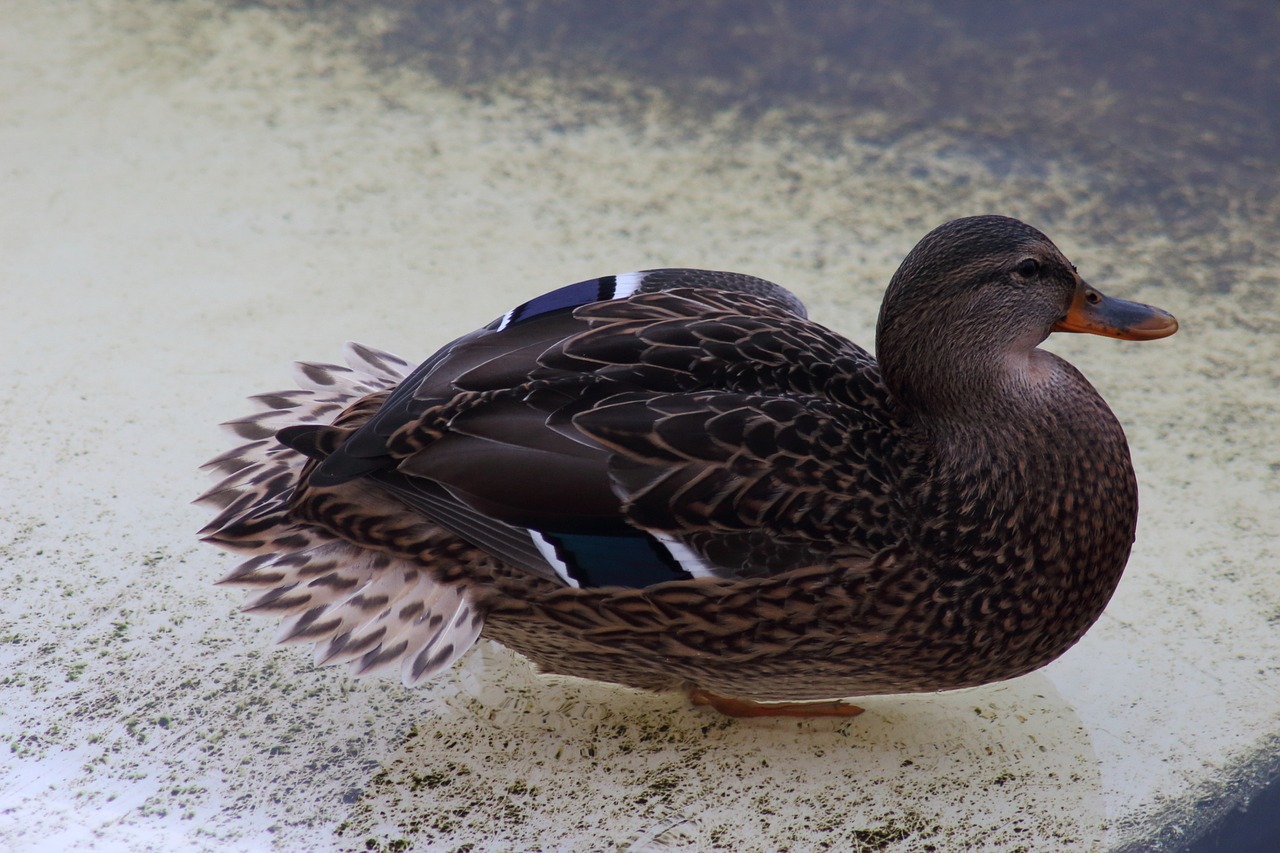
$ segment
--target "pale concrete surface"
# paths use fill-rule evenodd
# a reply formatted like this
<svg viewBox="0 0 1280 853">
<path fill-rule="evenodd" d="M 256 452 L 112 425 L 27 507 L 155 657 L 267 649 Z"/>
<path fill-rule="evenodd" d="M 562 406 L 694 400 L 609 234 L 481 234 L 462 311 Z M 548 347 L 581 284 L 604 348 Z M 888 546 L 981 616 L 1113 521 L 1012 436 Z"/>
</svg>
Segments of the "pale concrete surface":
<svg viewBox="0 0 1280 853">
<path fill-rule="evenodd" d="M 202 2 L 15 2 L 0 19 L 0 341 L 5 369 L 0 424 L 0 848 L 16 850 L 414 850 L 629 849 L 1107 850 L 1201 819 L 1274 765 L 1280 721 L 1280 587 L 1275 584 L 1280 346 L 1273 226 L 1223 210 L 1205 239 L 1246 259 L 1225 275 L 1153 222 L 1101 244 L 1082 237 L 1095 209 L 1071 191 L 1080 176 L 1061 163 L 1037 177 L 1001 176 L 948 150 L 942 135 L 886 151 L 856 144 L 816 153 L 784 139 L 727 142 L 713 126 L 692 136 L 666 128 L 660 101 L 641 128 L 567 100 L 539 80 L 522 80 L 487 98 L 465 98 L 413 73 L 372 75 L 319 28 L 259 10 L 227 10 Z M 998 686 L 942 696 L 866 699 L 867 714 L 848 722 L 734 722 L 688 708 L 683 700 L 540 676 L 496 646 L 471 655 L 453 675 L 418 691 L 314 668 L 303 650 L 271 648 L 273 624 L 237 614 L 240 593 L 211 586 L 233 560 L 193 541 L 206 513 L 187 504 L 205 485 L 195 467 L 226 445 L 212 424 L 249 411 L 241 397 L 286 386 L 289 359 L 335 359 L 341 341 L 354 338 L 416 359 L 537 292 L 594 275 L 667 264 L 739 269 L 787 283 L 820 320 L 869 345 L 881 289 L 904 252 L 930 227 L 956 215 L 994 211 L 1036 220 L 1046 205 L 1057 208 L 1051 235 L 1099 288 L 1168 307 L 1184 324 L 1173 340 L 1145 345 L 1075 338 L 1053 342 L 1096 383 L 1128 428 L 1143 493 L 1139 538 L 1122 587 L 1100 623 L 1075 650 L 1039 673 Z"/>
</svg>

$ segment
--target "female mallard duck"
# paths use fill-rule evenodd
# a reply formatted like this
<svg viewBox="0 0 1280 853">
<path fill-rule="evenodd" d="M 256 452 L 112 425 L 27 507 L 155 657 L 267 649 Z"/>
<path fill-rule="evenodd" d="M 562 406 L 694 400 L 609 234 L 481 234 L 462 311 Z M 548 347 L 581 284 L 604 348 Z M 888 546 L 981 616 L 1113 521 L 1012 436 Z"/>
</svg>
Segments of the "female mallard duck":
<svg viewBox="0 0 1280 853">
<path fill-rule="evenodd" d="M 1071 364 L 1037 347 L 1052 331 L 1086 332 L 1137 341 L 1170 336 L 1178 323 L 1158 308 L 1103 297 L 1041 232 L 1011 218 L 984 216 L 951 221 L 930 233 L 909 253 L 888 286 L 878 322 L 877 358 L 807 317 L 802 303 L 779 285 L 740 274 L 677 269 L 630 273 L 586 281 L 537 297 L 442 349 L 418 367 L 361 345 L 348 345 L 345 366 L 299 364 L 301 389 L 259 396 L 262 412 L 229 424 L 248 442 L 208 463 L 226 478 L 201 498 L 223 510 L 202 532 L 207 541 L 251 556 L 223 581 L 263 590 L 245 609 L 285 616 L 280 641 L 316 643 L 318 663 L 350 662 L 358 674 L 395 666 L 409 685 L 451 666 L 481 635 L 502 642 L 548 671 L 655 690 L 678 689 L 728 714 L 853 714 L 856 706 L 808 699 L 960 688 L 1017 676 L 1048 663 L 1077 641 L 1100 614 L 1119 580 L 1134 538 L 1137 488 L 1123 430 L 1102 398 Z"/>
</svg>

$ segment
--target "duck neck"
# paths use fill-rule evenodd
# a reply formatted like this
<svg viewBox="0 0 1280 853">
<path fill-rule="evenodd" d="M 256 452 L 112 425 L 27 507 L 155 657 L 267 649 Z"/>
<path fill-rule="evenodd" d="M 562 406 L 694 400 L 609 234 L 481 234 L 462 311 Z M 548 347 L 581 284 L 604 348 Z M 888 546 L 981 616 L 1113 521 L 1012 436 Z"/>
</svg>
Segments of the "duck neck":
<svg viewBox="0 0 1280 853">
<path fill-rule="evenodd" d="M 927 389 L 926 402 L 908 406 L 917 427 L 927 435 L 938 477 L 986 484 L 987 489 L 1003 485 L 1012 501 L 1023 500 L 1021 495 L 1037 483 L 1063 489 L 1077 485 L 1080 468 L 1088 469 L 1100 453 L 1125 471 L 1131 471 L 1124 434 L 1119 422 L 1087 380 L 1070 364 L 1045 350 L 1033 349 L 1027 355 L 968 374 L 968 381 L 953 370 L 948 377 L 914 376 L 914 390 Z M 929 386 L 936 382 L 949 382 L 949 390 Z"/>
<path fill-rule="evenodd" d="M 877 342 L 878 361 L 887 386 L 898 400 L 925 422 L 936 422 L 942 426 L 988 425 L 996 411 L 1015 416 L 1022 410 L 1034 411 L 1040 392 L 1049 388 L 1060 368 L 1069 365 L 1037 347 L 1045 337 L 1038 333 L 1019 339 L 1009 339 L 1009 330 L 962 318 L 946 326 L 938 326 L 923 330 L 881 322 Z"/>
</svg>

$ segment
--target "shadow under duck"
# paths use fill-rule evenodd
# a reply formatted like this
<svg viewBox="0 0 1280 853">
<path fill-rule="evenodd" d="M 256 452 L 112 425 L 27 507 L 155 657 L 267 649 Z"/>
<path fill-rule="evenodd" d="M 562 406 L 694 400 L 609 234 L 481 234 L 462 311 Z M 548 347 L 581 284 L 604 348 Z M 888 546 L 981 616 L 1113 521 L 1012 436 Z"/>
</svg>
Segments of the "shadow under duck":
<svg viewBox="0 0 1280 853">
<path fill-rule="evenodd" d="M 909 253 L 889 284 L 878 320 L 877 357 L 808 318 L 801 301 L 777 284 L 740 274 L 684 269 L 651 270 L 584 281 L 538 297 L 443 348 L 417 368 L 392 355 L 349 343 L 346 366 L 299 363 L 299 389 L 254 397 L 263 411 L 229 424 L 247 442 L 207 463 L 224 480 L 200 498 L 222 510 L 201 534 L 218 547 L 251 555 L 222 582 L 261 589 L 245 610 L 284 616 L 280 641 L 315 643 L 317 663 L 349 662 L 358 674 L 394 667 L 412 685 L 450 666 L 483 636 L 530 657 L 542 670 L 654 690 L 684 689 L 694 701 L 733 714 L 853 714 L 859 710 L 835 697 L 954 689 L 1005 679 L 1042 667 L 1072 646 L 1097 619 L 1119 581 L 1136 531 L 1137 489 L 1124 431 L 1104 401 L 1075 367 L 1037 346 L 1053 331 L 1085 332 L 1138 341 L 1170 336 L 1178 323 L 1160 309 L 1105 297 L 1087 284 L 1046 236 L 1013 218 L 983 216 L 956 220 L 933 230 Z"/>
</svg>

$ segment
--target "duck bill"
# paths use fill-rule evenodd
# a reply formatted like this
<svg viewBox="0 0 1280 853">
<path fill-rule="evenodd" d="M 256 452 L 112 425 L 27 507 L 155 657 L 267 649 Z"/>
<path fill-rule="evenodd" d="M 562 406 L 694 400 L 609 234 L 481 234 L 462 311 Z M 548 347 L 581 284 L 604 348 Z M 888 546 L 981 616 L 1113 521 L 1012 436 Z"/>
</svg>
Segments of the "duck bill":
<svg viewBox="0 0 1280 853">
<path fill-rule="evenodd" d="M 1178 330 L 1178 322 L 1172 315 L 1162 309 L 1144 304 L 1107 297 L 1081 281 L 1077 286 L 1073 300 L 1065 317 L 1052 326 L 1052 331 L 1086 333 L 1128 340 L 1143 341 L 1167 337 Z"/>
</svg>

